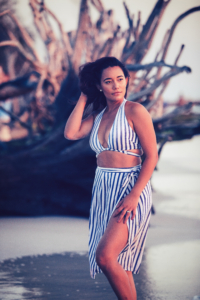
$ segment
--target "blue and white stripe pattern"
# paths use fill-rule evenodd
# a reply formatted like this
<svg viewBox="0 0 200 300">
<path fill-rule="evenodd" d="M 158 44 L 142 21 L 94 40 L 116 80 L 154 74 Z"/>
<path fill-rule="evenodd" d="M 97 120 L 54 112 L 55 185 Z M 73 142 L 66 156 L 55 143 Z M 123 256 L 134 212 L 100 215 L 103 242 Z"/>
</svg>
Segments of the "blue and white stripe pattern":
<svg viewBox="0 0 200 300">
<path fill-rule="evenodd" d="M 126 150 L 141 149 L 141 145 L 137 135 L 130 126 L 126 118 L 124 107 L 127 100 L 125 99 L 124 99 L 119 108 L 109 134 L 108 143 L 108 148 L 104 148 L 101 144 L 98 138 L 98 131 L 103 114 L 106 108 L 105 108 L 99 113 L 95 119 L 93 128 L 90 137 L 90 145 L 92 149 L 96 152 L 96 156 L 97 156 L 103 151 L 109 150 L 110 151 L 114 151 L 121 152 L 127 154 L 136 156 L 140 156 L 140 155 Z"/>
<path fill-rule="evenodd" d="M 141 165 L 139 165 L 129 169 L 125 168 L 107 168 L 97 167 L 95 177 L 92 194 L 92 201 L 90 213 L 89 228 L 89 257 L 91 278 L 95 278 L 96 273 L 102 272 L 96 262 L 95 257 L 96 249 L 100 240 L 106 229 L 110 218 L 120 200 L 130 193 L 140 173 Z M 125 270 L 131 271 L 135 274 L 138 274 L 141 262 L 150 218 L 152 201 L 150 181 L 141 193 L 137 209 L 136 215 L 132 221 L 130 216 L 127 222 L 128 230 L 129 232 L 127 245 L 124 248 L 119 255 L 118 261 Z"/>
</svg>

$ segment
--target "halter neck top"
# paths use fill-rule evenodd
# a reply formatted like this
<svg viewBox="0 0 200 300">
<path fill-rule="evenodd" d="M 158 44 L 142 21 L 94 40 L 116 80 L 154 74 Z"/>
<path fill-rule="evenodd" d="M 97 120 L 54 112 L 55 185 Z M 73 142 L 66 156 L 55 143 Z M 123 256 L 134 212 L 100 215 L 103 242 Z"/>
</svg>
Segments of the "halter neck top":
<svg viewBox="0 0 200 300">
<path fill-rule="evenodd" d="M 90 139 L 89 143 L 92 150 L 96 152 L 96 157 L 103 151 L 115 151 L 130 155 L 139 156 L 141 155 L 126 150 L 140 149 L 142 148 L 139 139 L 137 135 L 130 126 L 127 120 L 125 113 L 125 104 L 127 101 L 125 98 L 119 107 L 113 123 L 109 133 L 108 142 L 107 141 L 108 147 L 104 148 L 101 144 L 98 137 L 98 131 L 100 124 L 102 118 L 106 107 L 96 116 L 93 127 L 91 132 Z"/>
</svg>

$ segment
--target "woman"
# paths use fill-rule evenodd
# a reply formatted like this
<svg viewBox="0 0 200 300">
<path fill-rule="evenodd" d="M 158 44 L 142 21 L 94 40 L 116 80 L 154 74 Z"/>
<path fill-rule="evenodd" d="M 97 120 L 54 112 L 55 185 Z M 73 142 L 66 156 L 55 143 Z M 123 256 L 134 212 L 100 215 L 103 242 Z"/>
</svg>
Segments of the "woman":
<svg viewBox="0 0 200 300">
<path fill-rule="evenodd" d="M 94 279 L 96 273 L 103 272 L 106 276 L 118 298 L 123 299 L 135 300 L 137 296 L 132 273 L 138 273 L 141 262 L 149 221 L 152 202 L 151 197 L 151 189 L 149 180 L 157 162 L 157 154 L 156 139 L 150 115 L 142 105 L 128 101 L 124 97 L 127 91 L 129 76 L 128 72 L 122 63 L 114 57 L 105 57 L 85 65 L 80 69 L 80 85 L 82 93 L 66 124 L 65 131 L 65 138 L 72 140 L 77 140 L 90 134 L 90 145 L 97 155 L 97 168 L 93 187 L 89 226 L 90 233 L 89 242 L 89 256 L 91 275 Z M 85 108 L 92 105 L 93 110 L 87 117 L 83 118 Z M 141 167 L 141 156 L 144 152 L 145 159 Z"/>
</svg>

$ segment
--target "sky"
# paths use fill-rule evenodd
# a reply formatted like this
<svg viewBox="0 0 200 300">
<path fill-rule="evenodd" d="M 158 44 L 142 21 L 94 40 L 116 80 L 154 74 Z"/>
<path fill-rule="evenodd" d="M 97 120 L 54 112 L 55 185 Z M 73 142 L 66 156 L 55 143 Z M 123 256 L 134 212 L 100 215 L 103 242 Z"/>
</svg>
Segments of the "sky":
<svg viewBox="0 0 200 300">
<path fill-rule="evenodd" d="M 177 27 L 173 36 L 166 59 L 166 63 L 173 64 L 176 57 L 182 44 L 185 44 L 185 48 L 179 60 L 178 66 L 186 65 L 192 69 L 192 73 L 182 73 L 171 79 L 170 83 L 164 94 L 164 100 L 169 101 L 173 101 L 177 100 L 179 96 L 183 95 L 187 99 L 194 100 L 200 100 L 200 86 L 199 82 L 200 76 L 200 41 L 198 31 L 200 27 L 200 11 L 189 15 L 180 22 Z M 160 48 L 165 32 L 171 27 L 174 21 L 180 14 L 193 7 L 200 6 L 200 0 L 171 0 L 166 9 L 158 29 L 150 50 L 142 62 L 143 63 L 149 63 L 153 61 L 157 52 Z M 77 28 L 79 12 L 80 0 L 46 0 L 45 3 L 57 16 L 63 25 L 65 30 L 70 31 Z M 28 0 L 17 0 L 16 10 L 21 22 L 29 28 L 34 34 L 36 38 L 36 47 L 42 52 L 42 46 L 41 41 L 37 38 L 37 34 L 34 30 L 33 20 L 30 8 L 28 4 Z M 126 0 L 126 1 L 131 13 L 137 15 L 138 11 L 141 11 L 142 15 L 142 23 L 144 25 L 157 0 Z M 119 23 L 122 29 L 128 28 L 128 24 L 124 9 L 122 0 L 101 0 L 105 8 L 114 10 L 115 18 L 116 22 Z M 91 16 L 93 21 L 97 19 L 98 14 L 94 8 L 91 8 Z"/>
</svg>

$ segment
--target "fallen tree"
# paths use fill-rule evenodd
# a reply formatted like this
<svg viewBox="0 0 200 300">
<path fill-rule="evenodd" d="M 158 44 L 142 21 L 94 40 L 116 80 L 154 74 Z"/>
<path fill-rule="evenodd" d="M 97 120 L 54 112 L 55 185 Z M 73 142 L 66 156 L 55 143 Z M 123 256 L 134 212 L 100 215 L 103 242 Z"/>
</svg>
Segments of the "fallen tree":
<svg viewBox="0 0 200 300">
<path fill-rule="evenodd" d="M 66 33 L 61 24 L 53 12 L 49 10 L 44 1 L 30 0 L 30 6 L 33 13 L 35 26 L 45 46 L 48 59 L 46 63 L 42 62 L 34 46 L 34 41 L 29 33 L 21 24 L 18 19 L 9 9 L 0 13 L 0 29 L 4 28 L 6 39 L 0 41 L 0 53 L 5 48 L 13 50 L 5 58 L 10 71 L 9 78 L 13 78 L 0 84 L 0 103 L 4 103 L 9 100 L 13 103 L 11 111 L 1 105 L 0 109 L 10 117 L 10 122 L 3 125 L 13 127 L 17 124 L 27 130 L 27 135 L 22 139 L 1 142 L 0 146 L 1 156 L 0 161 L 1 183 L 1 214 L 31 215 L 52 214 L 71 214 L 88 216 L 90 203 L 90 196 L 95 168 L 95 157 L 88 144 L 88 138 L 74 142 L 65 140 L 63 134 L 65 123 L 73 107 L 71 103 L 75 102 L 80 94 L 78 76 L 78 68 L 82 62 L 92 61 L 103 56 L 115 56 L 125 63 L 131 75 L 128 99 L 142 103 L 152 114 L 160 154 L 166 141 L 189 138 L 200 133 L 200 124 L 199 115 L 193 114 L 191 110 L 195 103 L 188 103 L 182 106 L 177 106 L 172 113 L 161 115 L 159 107 L 163 107 L 163 94 L 172 77 L 182 72 L 192 72 L 188 66 L 178 66 L 178 61 L 184 48 L 182 44 L 172 65 L 165 62 L 167 52 L 176 26 L 185 16 L 200 10 L 200 7 L 194 7 L 177 18 L 165 36 L 160 49 L 156 55 L 154 62 L 145 65 L 141 62 L 149 50 L 159 24 L 166 8 L 170 1 L 158 0 L 145 25 L 141 26 L 141 12 L 135 20 L 124 2 L 125 12 L 129 22 L 129 28 L 123 32 L 113 18 L 113 12 L 105 10 L 100 0 L 93 1 L 85 0 L 81 1 L 78 27 L 76 31 Z M 94 5 L 99 13 L 99 18 L 96 24 L 92 23 L 90 16 L 90 5 Z M 56 35 L 50 21 L 52 17 L 59 27 L 59 36 Z M 26 111 L 28 116 L 26 121 L 21 120 Z M 23 96 L 24 102 L 18 99 Z M 15 103 L 19 103 L 17 111 Z M 16 29 L 11 31 L 10 26 Z"/>
</svg>

